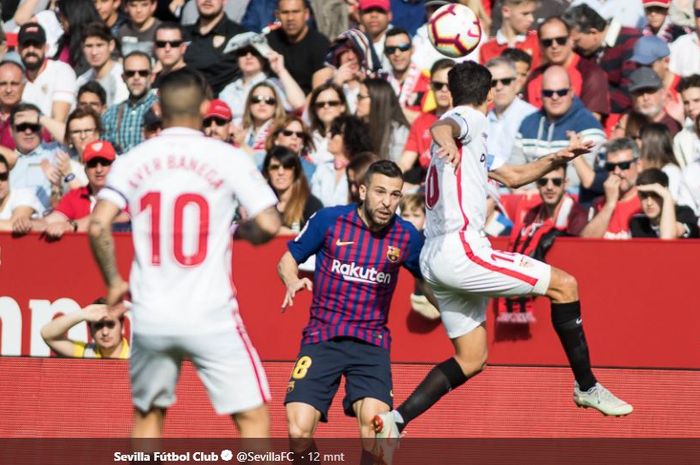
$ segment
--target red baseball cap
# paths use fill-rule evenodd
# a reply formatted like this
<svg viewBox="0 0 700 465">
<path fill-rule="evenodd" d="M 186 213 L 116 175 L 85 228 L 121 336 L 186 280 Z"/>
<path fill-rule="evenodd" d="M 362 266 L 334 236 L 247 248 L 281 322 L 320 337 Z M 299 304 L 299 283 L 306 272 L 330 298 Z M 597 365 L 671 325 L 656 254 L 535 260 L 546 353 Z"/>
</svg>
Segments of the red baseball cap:
<svg viewBox="0 0 700 465">
<path fill-rule="evenodd" d="M 360 11 L 362 11 L 373 8 L 377 8 L 382 10 L 386 12 L 390 12 L 390 0 L 359 0 L 359 7 Z"/>
<path fill-rule="evenodd" d="M 233 117 L 232 112 L 229 106 L 223 101 L 219 99 L 215 99 L 210 101 L 209 107 L 206 112 L 204 118 L 217 117 L 225 119 L 231 121 Z"/>
<path fill-rule="evenodd" d="M 97 158 L 102 158 L 109 161 L 114 161 L 116 157 L 116 152 L 113 146 L 110 142 L 102 140 L 98 140 L 88 143 L 86 146 L 83 153 L 83 162 L 87 163 L 91 160 Z"/>
<path fill-rule="evenodd" d="M 662 7 L 667 9 L 669 8 L 672 1 L 673 0 L 642 0 L 643 6 L 645 8 L 655 6 Z"/>
</svg>

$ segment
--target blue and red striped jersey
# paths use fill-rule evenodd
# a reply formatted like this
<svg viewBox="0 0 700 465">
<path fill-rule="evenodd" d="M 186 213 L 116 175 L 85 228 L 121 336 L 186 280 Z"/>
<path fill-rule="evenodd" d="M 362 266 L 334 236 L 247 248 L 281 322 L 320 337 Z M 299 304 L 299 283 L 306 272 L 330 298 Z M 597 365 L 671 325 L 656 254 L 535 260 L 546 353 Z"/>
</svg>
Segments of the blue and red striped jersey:
<svg viewBox="0 0 700 465">
<path fill-rule="evenodd" d="M 297 263 L 302 263 L 315 253 L 316 259 L 312 302 L 309 322 L 303 331 L 302 345 L 317 343 L 339 337 L 351 337 L 386 349 L 390 349 L 390 332 L 386 325 L 392 296 L 398 280 L 400 267 L 404 266 L 416 277 L 421 278 L 419 258 L 424 239 L 414 226 L 396 215 L 384 229 L 378 232 L 371 232 L 359 216 L 357 204 L 320 209 L 312 216 L 300 234 L 288 243 L 289 251 Z"/>
</svg>

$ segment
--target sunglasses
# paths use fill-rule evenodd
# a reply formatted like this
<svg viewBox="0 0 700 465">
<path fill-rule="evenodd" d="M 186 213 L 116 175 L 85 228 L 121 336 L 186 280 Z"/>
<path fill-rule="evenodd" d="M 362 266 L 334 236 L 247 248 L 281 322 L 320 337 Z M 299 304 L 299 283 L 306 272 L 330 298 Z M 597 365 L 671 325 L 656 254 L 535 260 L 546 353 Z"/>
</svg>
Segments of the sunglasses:
<svg viewBox="0 0 700 465">
<path fill-rule="evenodd" d="M 263 103 L 269 105 L 274 105 L 278 102 L 277 101 L 274 97 L 258 96 L 255 96 L 251 97 L 251 103 L 254 104 L 258 104 Z"/>
<path fill-rule="evenodd" d="M 327 106 L 334 107 L 338 107 L 341 103 L 341 101 L 337 100 L 330 100 L 328 101 L 318 101 L 314 104 L 317 109 L 321 109 Z"/>
<path fill-rule="evenodd" d="M 0 181 L 7 181 L 9 178 L 9 172 L 2 172 L 4 173 L 0 173 Z"/>
<path fill-rule="evenodd" d="M 563 46 L 567 43 L 568 39 L 568 37 L 564 36 L 560 37 L 550 38 L 545 39 L 541 39 L 541 44 L 546 48 L 548 48 L 552 46 L 555 41 L 559 46 Z"/>
<path fill-rule="evenodd" d="M 431 88 L 435 91 L 441 91 L 444 89 L 448 89 L 448 83 L 446 82 L 432 81 L 431 84 Z"/>
<path fill-rule="evenodd" d="M 281 164 L 277 163 L 271 163 L 268 167 L 268 171 L 272 172 L 277 171 L 281 169 L 285 170 L 292 170 L 295 168 L 292 166 L 285 166 Z"/>
<path fill-rule="evenodd" d="M 213 124 L 219 127 L 221 127 L 229 123 L 229 122 L 230 121 L 223 118 L 215 117 L 211 117 L 203 120 L 203 127 L 207 128 L 211 126 Z"/>
<path fill-rule="evenodd" d="M 551 181 L 554 186 L 557 187 L 561 187 L 563 183 L 563 178 L 541 178 L 536 181 L 536 182 L 539 187 L 544 187 Z"/>
<path fill-rule="evenodd" d="M 388 56 L 393 55 L 397 51 L 406 52 L 410 50 L 411 48 L 411 43 L 406 43 L 408 44 L 404 44 L 395 46 L 385 46 L 384 53 Z"/>
<path fill-rule="evenodd" d="M 20 123 L 16 125 L 15 126 L 15 130 L 19 132 L 25 132 L 29 130 L 33 133 L 39 132 L 41 128 L 41 125 L 36 123 L 30 123 L 26 122 L 24 123 Z"/>
<path fill-rule="evenodd" d="M 96 330 L 100 330 L 106 327 L 109 329 L 114 329 L 116 325 L 116 321 L 99 321 L 97 322 L 92 324 L 92 327 Z"/>
<path fill-rule="evenodd" d="M 514 82 L 516 78 L 514 77 L 507 77 L 509 78 L 496 79 L 492 79 L 491 82 L 491 88 L 495 88 L 500 82 L 503 86 L 508 86 L 513 82 Z"/>
<path fill-rule="evenodd" d="M 138 74 L 138 76 L 143 77 L 147 77 L 151 74 L 151 70 L 126 70 L 125 69 L 124 74 L 127 78 L 131 78 Z"/>
<path fill-rule="evenodd" d="M 618 163 L 606 162 L 604 166 L 606 171 L 610 172 L 614 171 L 616 167 L 619 167 L 621 171 L 622 170 L 627 170 L 638 160 L 635 159 Z"/>
<path fill-rule="evenodd" d="M 559 97 L 563 97 L 567 95 L 568 94 L 570 89 L 566 88 L 567 89 L 559 89 L 555 90 L 545 89 L 542 90 L 542 96 L 546 98 L 552 98 L 555 94 Z"/>
<path fill-rule="evenodd" d="M 302 139 L 304 138 L 305 134 L 303 131 L 294 131 L 286 129 L 282 130 L 280 133 L 286 137 L 290 137 L 294 135 L 299 138 Z"/>
<path fill-rule="evenodd" d="M 86 163 L 86 167 L 89 168 L 95 168 L 99 165 L 103 166 L 104 167 L 110 167 L 113 162 L 113 161 L 102 158 L 93 158 Z"/>
<path fill-rule="evenodd" d="M 164 48 L 168 45 L 169 45 L 174 48 L 178 47 L 184 43 L 184 41 L 182 40 L 157 40 L 156 39 L 155 44 L 157 48 Z"/>
</svg>

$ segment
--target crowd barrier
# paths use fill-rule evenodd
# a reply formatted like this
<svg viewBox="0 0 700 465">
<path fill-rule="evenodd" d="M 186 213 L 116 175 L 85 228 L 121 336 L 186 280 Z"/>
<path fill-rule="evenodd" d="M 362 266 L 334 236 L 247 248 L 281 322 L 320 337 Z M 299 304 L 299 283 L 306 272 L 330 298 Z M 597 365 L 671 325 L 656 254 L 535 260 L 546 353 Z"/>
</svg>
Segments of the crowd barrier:
<svg viewBox="0 0 700 465">
<path fill-rule="evenodd" d="M 700 241 L 666 241 L 652 240 L 608 241 L 559 238 L 549 254 L 549 262 L 576 275 L 580 286 L 584 323 L 594 366 L 700 369 L 700 345 L 698 341 L 700 314 L 694 290 L 698 282 L 696 272 L 700 255 Z M 18 238 L 2 233 L 0 239 L 0 355 L 50 356 L 50 351 L 39 335 L 40 328 L 58 314 L 73 311 L 104 294 L 104 287 L 84 234 L 68 235 L 53 244 L 36 234 Z M 276 274 L 276 263 L 285 250 L 287 240 L 280 238 L 260 247 L 235 241 L 233 275 L 245 324 L 262 359 L 268 361 L 288 361 L 296 358 L 302 329 L 308 317 L 310 292 L 299 293 L 293 308 L 284 313 L 280 310 L 284 289 Z M 494 308 L 488 307 L 489 358 L 490 364 L 558 366 L 566 365 L 565 357 L 550 323 L 549 306 L 545 299 L 538 299 L 535 308 L 536 322 L 528 325 L 494 323 Z M 453 352 L 439 322 L 429 321 L 410 310 L 409 295 L 413 289 L 413 278 L 403 271 L 393 301 L 389 324 L 393 336 L 392 356 L 393 362 L 430 363 L 443 360 Z M 126 276 L 132 255 L 130 235 L 118 233 L 116 240 L 119 267 Z M 79 325 L 70 331 L 69 337 L 87 339 L 87 326 Z M 494 240 L 496 248 L 505 248 L 505 240 Z"/>
</svg>

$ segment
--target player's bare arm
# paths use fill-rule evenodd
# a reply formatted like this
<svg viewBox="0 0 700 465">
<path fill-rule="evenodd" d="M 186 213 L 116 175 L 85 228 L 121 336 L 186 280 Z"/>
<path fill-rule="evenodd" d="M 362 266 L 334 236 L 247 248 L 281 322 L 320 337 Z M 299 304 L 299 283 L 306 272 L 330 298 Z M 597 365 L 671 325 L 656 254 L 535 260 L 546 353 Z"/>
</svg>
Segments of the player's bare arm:
<svg viewBox="0 0 700 465">
<path fill-rule="evenodd" d="M 281 222 L 279 213 L 275 207 L 269 207 L 254 217 L 244 222 L 237 228 L 235 237 L 243 239 L 255 245 L 263 244 L 274 238 L 281 226 Z"/>
<path fill-rule="evenodd" d="M 419 289 L 432 305 L 439 310 L 439 305 L 437 299 L 434 294 L 431 287 L 422 279 L 416 279 L 416 283 Z"/>
<path fill-rule="evenodd" d="M 440 158 L 446 158 L 450 164 L 457 166 L 460 161 L 460 153 L 454 139 L 460 135 L 460 126 L 454 121 L 449 118 L 445 118 L 440 120 L 433 124 L 430 130 L 434 141 L 439 147 L 435 154 Z"/>
<path fill-rule="evenodd" d="M 584 154 L 590 152 L 594 145 L 593 141 L 582 142 L 574 131 L 568 132 L 569 140 L 569 145 L 565 148 L 523 165 L 504 165 L 494 170 L 489 172 L 489 177 L 511 188 L 518 188 L 529 184 L 535 181 L 553 169 L 569 162 Z"/>
<path fill-rule="evenodd" d="M 296 293 L 297 292 L 305 288 L 310 291 L 312 290 L 313 286 L 311 281 L 307 278 L 299 278 L 298 273 L 298 264 L 289 251 L 287 251 L 279 261 L 277 269 L 280 277 L 286 288 L 285 296 L 282 305 L 282 312 L 288 307 L 293 305 L 293 299 Z"/>
<path fill-rule="evenodd" d="M 112 306 L 119 302 L 128 291 L 128 285 L 119 274 L 116 263 L 113 235 L 111 231 L 113 221 L 120 212 L 120 208 L 112 202 L 100 199 L 97 203 L 90 217 L 88 229 L 88 234 L 93 255 L 99 266 L 104 281 L 108 288 L 107 301 L 108 306 Z"/>
<path fill-rule="evenodd" d="M 74 346 L 73 342 L 66 337 L 66 332 L 74 326 L 84 321 L 91 322 L 96 322 L 109 316 L 106 306 L 97 304 L 88 306 L 84 309 L 67 314 L 54 319 L 41 328 L 41 335 L 45 342 L 53 351 L 62 356 L 69 357 L 73 356 Z"/>
</svg>

